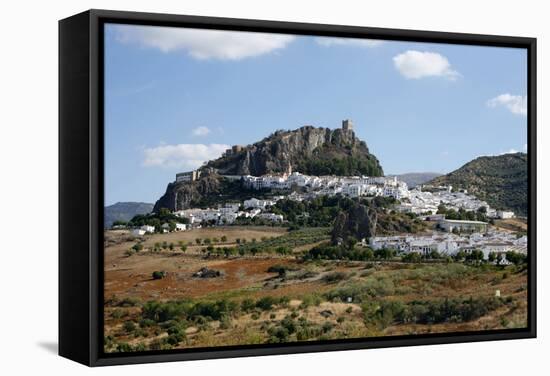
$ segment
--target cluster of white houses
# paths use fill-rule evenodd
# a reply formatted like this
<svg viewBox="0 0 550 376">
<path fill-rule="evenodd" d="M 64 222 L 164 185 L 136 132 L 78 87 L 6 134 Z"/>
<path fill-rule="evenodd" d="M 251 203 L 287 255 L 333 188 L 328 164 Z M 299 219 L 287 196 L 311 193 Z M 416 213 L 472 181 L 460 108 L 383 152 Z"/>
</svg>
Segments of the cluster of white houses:
<svg viewBox="0 0 550 376">
<path fill-rule="evenodd" d="M 408 195 L 408 188 L 406 183 L 398 180 L 396 177 L 384 177 L 350 176 L 343 177 L 335 176 L 311 176 L 289 171 L 289 172 L 279 175 L 252 176 L 248 175 L 238 177 L 234 176 L 226 176 L 231 179 L 240 178 L 242 182 L 247 188 L 257 190 L 289 190 L 295 187 L 300 188 L 307 193 L 300 195 L 302 199 L 313 196 L 332 195 L 340 194 L 351 197 L 370 196 L 389 196 L 399 199 Z"/>
<path fill-rule="evenodd" d="M 485 259 L 488 259 L 491 252 L 501 256 L 501 260 L 505 260 L 505 252 L 512 251 L 523 254 L 527 254 L 527 236 L 517 237 L 512 233 L 490 229 L 483 233 L 479 232 L 463 235 L 459 235 L 451 233 L 435 233 L 431 235 L 421 236 L 408 235 L 402 236 L 388 236 L 384 237 L 378 236 L 370 238 L 368 244 L 373 250 L 384 249 L 393 249 L 403 253 L 415 252 L 423 255 L 427 255 L 435 251 L 442 255 L 454 256 L 461 251 L 467 254 L 475 250 L 481 251 Z"/>
<path fill-rule="evenodd" d="M 227 203 L 217 208 L 211 208 L 203 209 L 195 208 L 177 211 L 175 215 L 187 219 L 190 225 L 195 227 L 205 222 L 218 225 L 228 225 L 232 224 L 239 218 L 257 218 L 276 223 L 281 223 L 285 218 L 281 215 L 269 212 L 269 208 L 275 204 L 276 200 L 281 198 L 276 198 L 272 200 L 261 200 L 252 198 L 241 203 Z"/>
<path fill-rule="evenodd" d="M 136 236 L 142 236 L 146 234 L 153 234 L 155 231 L 155 227 L 150 225 L 143 225 L 142 227 L 136 228 L 132 230 L 132 234 Z M 186 224 L 178 223 L 174 223 L 174 227 L 173 231 L 184 231 L 190 229 L 190 226 Z M 170 232 L 170 224 L 168 223 L 164 223 L 161 227 L 163 232 Z"/>
<path fill-rule="evenodd" d="M 435 191 L 424 191 L 420 188 L 410 190 L 407 195 L 402 198 L 398 210 L 405 212 L 411 212 L 417 214 L 434 214 L 437 212 L 439 205 L 443 205 L 448 209 L 471 211 L 476 211 L 483 207 L 486 209 L 486 216 L 490 218 L 499 218 L 506 219 L 514 217 L 514 213 L 511 211 L 496 210 L 490 207 L 486 201 L 480 200 L 464 191 L 458 192 L 452 192 L 452 186 L 446 186 L 444 187 L 438 187 L 439 189 Z"/>
<path fill-rule="evenodd" d="M 421 215 L 436 215 L 439 205 L 443 205 L 448 209 L 476 211 L 484 207 L 488 218 L 511 218 L 515 214 L 510 211 L 498 211 L 490 207 L 488 203 L 470 195 L 465 191 L 453 192 L 452 186 L 434 187 L 429 191 L 423 191 L 421 187 L 409 190 L 407 184 L 396 177 L 339 176 L 311 176 L 292 171 L 289 166 L 289 172 L 278 175 L 250 176 L 251 175 L 224 176 L 232 180 L 240 180 L 247 188 L 257 190 L 292 191 L 284 196 L 277 196 L 264 200 L 251 198 L 241 203 L 227 203 L 218 208 L 204 209 L 189 209 L 176 212 L 178 216 L 188 219 L 191 225 L 199 224 L 204 221 L 217 224 L 232 224 L 239 218 L 260 218 L 274 222 L 282 222 L 284 218 L 280 215 L 269 212 L 269 207 L 273 206 L 278 199 L 285 198 L 299 201 L 312 199 L 319 196 L 325 196 L 342 195 L 350 197 L 376 196 L 391 197 L 400 200 L 400 204 L 395 208 L 402 212 L 409 212 Z M 193 181 L 201 176 L 199 170 L 176 174 L 176 182 Z"/>
</svg>

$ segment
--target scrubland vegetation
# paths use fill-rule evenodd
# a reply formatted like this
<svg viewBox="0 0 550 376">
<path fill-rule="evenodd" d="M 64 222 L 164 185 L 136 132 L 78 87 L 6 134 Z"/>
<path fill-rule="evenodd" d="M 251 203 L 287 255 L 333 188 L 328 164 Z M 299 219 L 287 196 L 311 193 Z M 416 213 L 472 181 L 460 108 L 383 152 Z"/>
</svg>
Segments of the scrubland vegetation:
<svg viewBox="0 0 550 376">
<path fill-rule="evenodd" d="M 151 350 L 334 339 L 524 327 L 527 319 L 526 294 L 527 286 L 525 260 L 518 258 L 515 265 L 499 266 L 467 259 L 457 260 L 434 256 L 408 260 L 391 250 L 377 251 L 357 245 L 330 246 L 327 241 L 328 231 L 322 227 L 261 235 L 218 234 L 204 237 L 208 232 L 198 232 L 181 243 L 187 247 L 186 252 L 180 249 L 181 245 L 175 239 L 173 248 L 154 239 L 140 243 L 140 248 L 129 242 L 117 244 L 113 253 L 107 253 L 107 262 L 113 265 L 106 273 L 105 329 L 104 345 L 107 352 L 147 351 Z M 214 278 L 198 278 L 195 273 L 202 268 L 219 271 Z M 124 254 L 126 249 L 133 249 L 132 257 Z M 223 247 L 236 249 L 228 254 L 223 251 Z"/>
</svg>

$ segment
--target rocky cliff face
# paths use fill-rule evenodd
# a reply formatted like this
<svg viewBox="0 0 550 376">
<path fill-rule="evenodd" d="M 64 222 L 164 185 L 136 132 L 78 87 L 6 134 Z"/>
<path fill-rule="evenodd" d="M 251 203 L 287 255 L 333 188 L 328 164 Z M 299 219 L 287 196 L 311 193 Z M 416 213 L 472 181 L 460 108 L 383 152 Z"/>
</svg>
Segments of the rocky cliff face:
<svg viewBox="0 0 550 376">
<path fill-rule="evenodd" d="M 331 236 L 332 242 L 334 244 L 344 243 L 351 237 L 352 237 L 359 241 L 365 238 L 369 238 L 376 235 L 377 217 L 377 210 L 366 206 L 362 204 L 355 203 L 349 210 L 340 212 L 335 221 Z"/>
<path fill-rule="evenodd" d="M 186 209 L 192 207 L 199 202 L 205 197 L 209 195 L 219 194 L 222 186 L 220 176 L 212 172 L 203 174 L 201 178 L 193 182 L 169 183 L 165 193 L 155 204 L 153 211 L 156 212 L 162 208 L 166 208 L 172 211 Z"/>
<path fill-rule="evenodd" d="M 282 173 L 288 171 L 291 165 L 293 171 L 298 171 L 305 174 L 319 175 L 326 174 L 345 175 L 362 174 L 374 176 L 379 176 L 383 174 L 382 168 L 375 156 L 370 153 L 365 142 L 357 139 L 353 130 L 318 128 L 306 126 L 293 131 L 278 131 L 266 138 L 252 145 L 247 146 L 237 153 L 209 162 L 207 166 L 215 168 L 220 174 L 261 176 L 270 173 Z"/>
<path fill-rule="evenodd" d="M 155 203 L 154 212 L 163 207 L 173 211 L 189 208 L 200 202 L 205 203 L 210 195 L 224 196 L 228 199 L 233 198 L 227 195 L 228 188 L 221 175 L 249 175 L 258 176 L 274 173 L 284 173 L 290 170 L 312 175 L 337 175 L 341 176 L 354 175 L 383 176 L 383 170 L 377 158 L 371 154 L 365 142 L 358 139 L 353 130 L 321 128 L 307 126 L 291 131 L 278 131 L 260 141 L 242 148 L 238 151 L 209 162 L 201 169 L 202 173 L 200 179 L 193 182 L 169 183 L 165 194 Z"/>
</svg>

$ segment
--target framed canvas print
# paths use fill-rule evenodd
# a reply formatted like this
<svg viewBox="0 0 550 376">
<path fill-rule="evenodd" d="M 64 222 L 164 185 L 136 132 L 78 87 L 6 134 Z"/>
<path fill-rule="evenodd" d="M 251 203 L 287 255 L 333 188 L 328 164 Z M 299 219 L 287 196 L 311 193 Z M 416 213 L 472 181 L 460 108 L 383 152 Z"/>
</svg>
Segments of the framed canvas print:
<svg viewBox="0 0 550 376">
<path fill-rule="evenodd" d="M 536 336 L 535 156 L 536 92 L 536 39 L 521 37 L 480 35 L 97 10 L 91 10 L 59 21 L 60 124 L 59 354 L 90 366 L 524 338 Z"/>
</svg>

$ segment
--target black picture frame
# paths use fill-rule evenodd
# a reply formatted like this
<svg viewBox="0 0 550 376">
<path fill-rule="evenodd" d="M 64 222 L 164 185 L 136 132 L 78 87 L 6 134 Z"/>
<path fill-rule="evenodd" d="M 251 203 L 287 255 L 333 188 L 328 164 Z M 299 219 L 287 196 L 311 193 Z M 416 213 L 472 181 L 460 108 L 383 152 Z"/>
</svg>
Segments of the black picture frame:
<svg viewBox="0 0 550 376">
<path fill-rule="evenodd" d="M 466 342 L 530 338 L 536 338 L 536 91 L 536 38 L 392 29 L 349 26 L 162 14 L 98 10 L 90 10 L 59 21 L 59 355 L 89 366 L 93 366 L 282 354 Z M 115 23 L 175 26 L 211 29 L 269 32 L 323 36 L 365 38 L 375 39 L 523 48 L 527 50 L 528 66 L 528 209 L 528 328 L 495 330 L 484 332 L 469 332 L 340 340 L 270 345 L 257 345 L 134 353 L 110 354 L 103 353 L 103 117 L 103 26 L 106 22 Z"/>
</svg>

